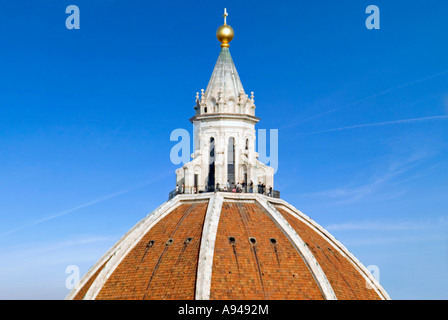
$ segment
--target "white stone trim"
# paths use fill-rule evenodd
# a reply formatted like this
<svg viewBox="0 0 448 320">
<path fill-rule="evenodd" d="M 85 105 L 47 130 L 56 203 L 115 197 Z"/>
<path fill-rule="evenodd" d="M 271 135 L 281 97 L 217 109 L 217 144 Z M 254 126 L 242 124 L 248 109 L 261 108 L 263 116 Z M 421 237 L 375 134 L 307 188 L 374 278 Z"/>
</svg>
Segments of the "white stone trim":
<svg viewBox="0 0 448 320">
<path fill-rule="evenodd" d="M 321 292 L 326 300 L 337 300 L 335 293 L 324 272 L 315 257 L 302 239 L 287 221 L 269 201 L 267 197 L 257 194 L 256 196 L 261 205 L 271 217 L 273 220 L 284 233 L 298 252 L 307 266 L 314 278 Z"/>
<path fill-rule="evenodd" d="M 223 202 L 223 198 L 219 193 L 215 193 L 210 199 L 204 222 L 198 262 L 195 298 L 197 300 L 210 300 L 210 295 L 212 272 L 213 261 L 216 237 Z"/>
<path fill-rule="evenodd" d="M 209 198 L 206 196 L 179 195 L 164 203 L 139 222 L 110 250 L 108 252 L 102 259 L 103 263 L 111 256 L 112 256 L 106 265 L 91 285 L 83 299 L 88 300 L 94 300 L 97 296 L 106 282 L 119 264 L 151 228 L 162 219 L 185 201 L 201 200 Z M 88 272 L 88 275 L 84 276 L 85 279 L 89 274 L 93 276 L 93 272 Z"/>
<path fill-rule="evenodd" d="M 390 296 L 362 263 L 340 242 L 330 233 L 315 221 L 289 203 L 281 199 L 269 198 L 269 202 L 277 204 L 283 205 L 285 209 L 295 217 L 306 224 L 317 232 L 326 239 L 329 244 L 350 262 L 366 281 L 375 291 L 381 299 L 386 300 L 391 300 Z"/>
<path fill-rule="evenodd" d="M 225 202 L 236 203 L 252 203 L 252 204 L 256 202 L 255 199 L 239 199 L 227 198 L 227 196 Z"/>
<path fill-rule="evenodd" d="M 382 299 L 387 300 L 391 299 L 387 293 L 362 263 L 355 257 L 337 240 L 331 234 L 318 224 L 286 201 L 254 193 L 241 193 L 217 192 L 215 193 L 191 194 L 181 194 L 164 203 L 139 222 L 112 247 L 102 257 L 83 277 L 76 288 L 71 291 L 65 299 L 72 300 L 76 295 L 105 262 L 109 260 L 90 287 L 83 299 L 95 299 L 104 285 L 120 263 L 150 229 L 167 215 L 184 202 L 197 201 L 209 201 L 204 223 L 199 255 L 195 299 L 199 300 L 210 299 L 210 294 L 213 260 L 216 236 L 223 204 L 224 201 L 258 202 L 266 211 L 289 239 L 301 256 L 315 279 L 325 298 L 331 300 L 337 298 L 325 274 L 312 253 L 297 233 L 273 204 L 279 204 L 292 215 L 312 228 L 322 236 L 340 253 L 352 264 Z"/>
<path fill-rule="evenodd" d="M 108 259 L 112 260 L 112 256 L 116 255 L 123 247 L 123 244 L 127 241 L 129 237 L 135 237 L 135 234 L 140 232 L 141 229 L 147 220 L 153 217 L 156 213 L 164 210 L 168 207 L 173 205 L 177 205 L 179 199 L 176 197 L 161 205 L 139 222 L 132 228 L 116 243 L 97 261 L 81 279 L 78 286 L 69 293 L 65 299 L 69 300 L 73 299 L 76 295 L 83 287 L 93 275 L 97 272 L 98 268 L 104 264 Z M 103 271 L 96 277 L 98 278 Z M 107 264 L 110 265 L 111 261 Z M 92 288 L 93 282 L 91 286 Z"/>
<path fill-rule="evenodd" d="M 170 212 L 176 208 L 181 204 L 178 197 L 176 197 L 171 200 L 166 202 L 160 207 L 154 211 L 148 216 L 137 224 L 137 226 L 131 234 L 121 241 L 113 256 L 92 284 L 84 297 L 85 300 L 94 300 L 101 290 L 106 282 L 121 262 L 151 228 Z"/>
</svg>

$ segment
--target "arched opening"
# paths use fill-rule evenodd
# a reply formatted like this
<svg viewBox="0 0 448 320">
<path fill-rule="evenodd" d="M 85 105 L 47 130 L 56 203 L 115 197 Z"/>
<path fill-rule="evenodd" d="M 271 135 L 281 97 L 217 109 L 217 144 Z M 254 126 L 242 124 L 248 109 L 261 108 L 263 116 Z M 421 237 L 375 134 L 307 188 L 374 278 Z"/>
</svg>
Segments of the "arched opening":
<svg viewBox="0 0 448 320">
<path fill-rule="evenodd" d="M 258 180 L 257 189 L 258 193 L 263 194 L 267 193 L 266 192 L 266 173 L 265 169 L 261 168 L 260 167 L 257 171 L 257 176 Z"/>
<path fill-rule="evenodd" d="M 212 105 L 210 109 L 211 110 L 210 113 L 216 112 L 215 113 L 219 112 L 218 107 L 218 106 L 217 102 L 215 98 L 212 98 L 211 103 L 212 101 Z"/>
<path fill-rule="evenodd" d="M 199 187 L 200 175 L 201 169 L 198 165 L 194 167 L 193 186 L 193 193 L 198 193 L 199 191 Z"/>
<path fill-rule="evenodd" d="M 236 112 L 235 107 L 235 103 L 233 99 L 229 99 L 227 102 L 228 110 L 229 113 L 232 113 Z"/>
<path fill-rule="evenodd" d="M 214 190 L 215 180 L 215 141 L 213 137 L 211 137 L 210 140 L 210 144 L 209 163 L 209 170 L 207 187 L 207 191 L 212 191 Z"/>
<path fill-rule="evenodd" d="M 230 182 L 232 184 L 236 183 L 235 178 L 235 141 L 233 137 L 230 137 L 228 141 L 227 160 L 228 165 L 227 166 L 227 178 Z"/>
<path fill-rule="evenodd" d="M 248 182 L 247 165 L 245 164 L 243 164 L 242 167 L 241 177 L 243 178 L 242 184 L 243 192 L 248 192 Z"/>
<path fill-rule="evenodd" d="M 249 149 L 249 139 L 246 139 L 245 148 L 246 151 L 250 150 Z"/>
</svg>

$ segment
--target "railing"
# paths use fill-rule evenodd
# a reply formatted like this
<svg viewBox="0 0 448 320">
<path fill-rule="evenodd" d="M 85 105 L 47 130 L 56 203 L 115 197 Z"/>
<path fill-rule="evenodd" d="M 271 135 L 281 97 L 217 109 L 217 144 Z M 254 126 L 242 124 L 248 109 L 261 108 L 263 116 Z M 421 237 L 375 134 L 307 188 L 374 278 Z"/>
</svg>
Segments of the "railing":
<svg viewBox="0 0 448 320">
<path fill-rule="evenodd" d="M 246 192 L 249 190 L 242 190 L 234 192 L 230 191 L 225 191 L 221 189 L 217 190 L 208 190 L 210 191 L 201 190 L 198 192 L 194 192 L 194 190 L 185 190 L 185 192 L 184 192 L 173 190 L 169 192 L 169 196 L 168 200 L 170 200 L 173 198 L 178 194 L 188 194 L 203 193 L 214 192 L 218 191 L 220 192 L 239 193 L 258 193 L 266 195 L 271 197 L 280 199 L 280 191 L 276 190 L 272 190 L 272 194 L 269 193 L 269 190 L 264 192 L 265 193 L 255 191 L 253 192 Z"/>
<path fill-rule="evenodd" d="M 179 193 L 175 191 L 177 190 L 171 190 L 173 191 L 169 192 L 169 196 L 168 200 L 170 200 L 175 197 L 175 196 Z"/>
</svg>

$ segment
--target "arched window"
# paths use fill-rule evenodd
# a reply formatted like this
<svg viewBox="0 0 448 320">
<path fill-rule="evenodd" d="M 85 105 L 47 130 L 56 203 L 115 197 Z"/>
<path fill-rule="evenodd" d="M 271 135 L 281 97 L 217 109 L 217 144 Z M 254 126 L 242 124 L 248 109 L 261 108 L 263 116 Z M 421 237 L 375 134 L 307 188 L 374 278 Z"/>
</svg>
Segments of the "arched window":
<svg viewBox="0 0 448 320">
<path fill-rule="evenodd" d="M 215 98 L 212 98 L 211 103 L 212 101 L 212 105 L 210 109 L 211 109 L 211 113 L 215 113 L 219 112 L 218 107 L 218 106 L 217 102 Z"/>
<path fill-rule="evenodd" d="M 235 103 L 233 99 L 229 99 L 227 102 L 228 110 L 229 113 L 236 113 L 235 107 Z"/>
<path fill-rule="evenodd" d="M 249 139 L 246 139 L 245 148 L 246 151 L 250 150 L 249 149 Z"/>
<path fill-rule="evenodd" d="M 210 140 L 210 144 L 209 163 L 209 170 L 207 187 L 207 191 L 212 191 L 214 190 L 215 180 L 215 141 L 213 137 L 211 137 Z"/>
<path fill-rule="evenodd" d="M 228 180 L 232 183 L 236 183 L 235 178 L 235 141 L 233 137 L 230 137 L 228 141 L 228 146 L 227 159 L 228 167 L 227 165 Z"/>
</svg>

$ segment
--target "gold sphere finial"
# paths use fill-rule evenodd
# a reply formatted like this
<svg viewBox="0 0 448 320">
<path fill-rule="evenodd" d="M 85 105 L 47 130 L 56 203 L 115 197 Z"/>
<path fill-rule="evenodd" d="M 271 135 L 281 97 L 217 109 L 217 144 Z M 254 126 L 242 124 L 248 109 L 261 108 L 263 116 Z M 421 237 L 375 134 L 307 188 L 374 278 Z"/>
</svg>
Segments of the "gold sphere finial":
<svg viewBox="0 0 448 320">
<path fill-rule="evenodd" d="M 234 32 L 231 26 L 227 25 L 226 20 L 226 19 L 228 15 L 226 8 L 225 7 L 223 16 L 224 18 L 224 25 L 220 26 L 217 31 L 216 35 L 218 39 L 221 43 L 221 47 L 227 47 L 231 46 L 229 44 L 232 39 L 233 39 L 234 33 Z"/>
</svg>

